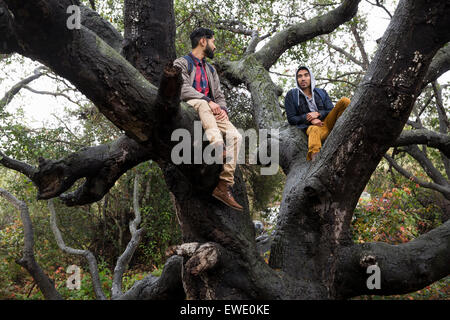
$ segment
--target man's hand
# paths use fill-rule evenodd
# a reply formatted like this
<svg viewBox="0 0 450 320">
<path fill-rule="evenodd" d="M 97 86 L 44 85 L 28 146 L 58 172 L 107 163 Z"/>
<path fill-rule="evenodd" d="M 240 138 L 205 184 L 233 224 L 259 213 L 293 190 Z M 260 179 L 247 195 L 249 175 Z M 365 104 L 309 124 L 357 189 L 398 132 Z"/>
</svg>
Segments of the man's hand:
<svg viewBox="0 0 450 320">
<path fill-rule="evenodd" d="M 323 122 L 321 120 L 317 119 L 314 119 L 311 121 L 312 125 L 321 126 L 323 126 Z"/>
<path fill-rule="evenodd" d="M 308 113 L 306 117 L 307 121 L 313 122 L 312 121 L 313 119 L 317 119 L 320 115 L 320 113 L 318 112 L 311 112 L 309 113 Z"/>
<path fill-rule="evenodd" d="M 228 120 L 228 116 L 226 111 L 222 109 L 220 109 L 220 113 L 215 115 L 216 120 L 223 121 L 224 121 Z"/>
<path fill-rule="evenodd" d="M 209 103 L 209 105 L 214 115 L 220 114 L 221 110 L 222 110 L 218 104 L 211 100 Z"/>
</svg>

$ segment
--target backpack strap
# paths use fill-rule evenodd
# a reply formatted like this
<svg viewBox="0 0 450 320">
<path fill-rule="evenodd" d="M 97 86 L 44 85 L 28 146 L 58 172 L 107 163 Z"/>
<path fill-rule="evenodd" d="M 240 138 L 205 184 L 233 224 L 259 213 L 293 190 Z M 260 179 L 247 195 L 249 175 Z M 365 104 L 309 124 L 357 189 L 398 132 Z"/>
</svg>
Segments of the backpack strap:
<svg viewBox="0 0 450 320">
<path fill-rule="evenodd" d="M 188 74 L 191 74 L 192 70 L 193 70 L 194 62 L 192 58 L 191 59 L 190 55 L 185 55 L 183 58 L 187 60 L 188 64 Z"/>
<path fill-rule="evenodd" d="M 211 74 L 214 74 L 215 70 L 214 67 L 207 62 L 206 63 L 209 68 L 210 68 Z"/>
<path fill-rule="evenodd" d="M 189 55 L 185 55 L 183 58 L 187 60 L 188 64 L 188 74 L 190 75 L 192 71 L 194 66 L 194 62 L 191 56 Z M 215 70 L 213 66 L 206 62 L 206 63 L 210 70 L 213 75 L 215 71 Z"/>
<path fill-rule="evenodd" d="M 316 91 L 320 97 L 324 105 L 325 105 L 326 98 L 326 94 L 324 90 L 319 88 L 315 88 L 314 91 Z"/>
</svg>

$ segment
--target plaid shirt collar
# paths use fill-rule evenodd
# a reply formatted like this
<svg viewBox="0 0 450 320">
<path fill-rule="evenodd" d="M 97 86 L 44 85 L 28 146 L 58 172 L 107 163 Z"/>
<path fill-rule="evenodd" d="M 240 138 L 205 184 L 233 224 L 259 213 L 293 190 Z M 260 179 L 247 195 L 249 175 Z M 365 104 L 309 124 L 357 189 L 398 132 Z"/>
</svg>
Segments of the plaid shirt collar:
<svg viewBox="0 0 450 320">
<path fill-rule="evenodd" d="M 206 61 L 204 57 L 202 60 L 201 60 L 195 57 L 192 53 L 191 51 L 189 54 L 193 60 L 196 66 L 198 66 L 200 64 L 201 66 L 205 66 L 206 65 Z"/>
</svg>

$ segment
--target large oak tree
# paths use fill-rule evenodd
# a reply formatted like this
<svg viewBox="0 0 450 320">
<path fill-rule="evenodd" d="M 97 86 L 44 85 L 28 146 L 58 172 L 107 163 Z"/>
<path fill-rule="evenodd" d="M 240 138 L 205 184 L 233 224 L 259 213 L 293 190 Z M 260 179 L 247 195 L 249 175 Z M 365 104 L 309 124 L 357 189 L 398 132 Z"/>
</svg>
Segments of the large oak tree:
<svg viewBox="0 0 450 320">
<path fill-rule="evenodd" d="M 238 61 L 220 61 L 216 66 L 222 77 L 237 85 L 244 84 L 251 94 L 253 117 L 258 129 L 278 129 L 280 134 L 269 137 L 268 144 L 279 144 L 279 164 L 287 177 L 269 264 L 260 257 L 256 248 L 254 228 L 248 212 L 245 186 L 238 169 L 233 193 L 239 202 L 247 205 L 244 213 L 238 213 L 210 197 L 221 169 L 220 165 L 174 165 L 170 157 L 172 148 L 171 133 L 179 127 L 193 132 L 193 121 L 199 118 L 179 97 L 181 82 L 179 71 L 171 65 L 175 57 L 175 27 L 173 2 L 165 0 L 144 1 L 124 0 L 125 38 L 90 8 L 81 6 L 82 24 L 80 29 L 67 29 L 67 7 L 81 4 L 74 0 L 0 0 L 0 54 L 16 53 L 38 61 L 69 81 L 98 107 L 101 113 L 126 134 L 109 144 L 84 148 L 63 159 L 41 159 L 38 168 L 0 154 L 0 164 L 29 176 L 37 187 L 39 199 L 60 198 L 68 207 L 99 201 L 123 173 L 142 162 L 153 158 L 163 170 L 167 185 L 175 197 L 184 244 L 172 250 L 175 257 L 168 260 L 162 277 L 157 281 L 141 282 L 123 296 L 119 289 L 116 297 L 146 299 L 170 298 L 182 282 L 186 297 L 200 299 L 328 299 L 347 298 L 363 294 L 393 294 L 417 290 L 449 274 L 450 238 L 450 221 L 408 243 L 394 246 L 383 243 L 353 244 L 350 235 L 350 223 L 358 198 L 376 167 L 389 148 L 402 138 L 401 133 L 415 102 L 423 87 L 448 69 L 448 49 L 444 47 L 449 40 L 450 5 L 449 1 L 401 0 L 361 83 L 356 90 L 350 105 L 327 139 L 316 162 L 306 162 L 306 137 L 302 131 L 287 124 L 279 107 L 279 91 L 270 78 L 269 70 L 288 49 L 321 35 L 329 33 L 353 17 L 358 10 L 359 0 L 346 0 L 326 13 L 276 32 L 258 51 L 256 44 L 261 38 L 254 32 L 247 50 Z M 366 285 L 367 267 L 376 263 L 381 271 L 381 290 L 369 290 Z M 433 140 L 433 144 L 449 157 L 449 138 L 445 135 Z M 48 298 L 60 298 L 48 284 L 42 288 Z M 78 179 L 86 181 L 74 192 L 67 192 Z M 431 139 L 413 137 L 411 143 L 423 143 Z M 38 278 L 34 263 L 26 267 Z"/>
</svg>

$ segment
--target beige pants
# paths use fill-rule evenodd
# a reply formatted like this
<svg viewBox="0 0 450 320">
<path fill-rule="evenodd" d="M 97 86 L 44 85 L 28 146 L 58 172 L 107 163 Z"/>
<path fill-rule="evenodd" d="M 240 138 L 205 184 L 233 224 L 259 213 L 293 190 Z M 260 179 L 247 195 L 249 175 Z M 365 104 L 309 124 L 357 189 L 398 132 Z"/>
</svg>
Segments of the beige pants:
<svg viewBox="0 0 450 320">
<path fill-rule="evenodd" d="M 228 120 L 217 120 L 214 115 L 207 101 L 202 99 L 193 99 L 188 101 L 187 101 L 198 113 L 207 138 L 211 144 L 224 143 L 223 135 L 225 135 L 227 159 L 223 166 L 223 170 L 220 175 L 219 178 L 223 180 L 230 185 L 234 185 L 234 173 L 236 168 L 236 164 L 239 153 L 242 137 L 233 124 Z"/>
</svg>

